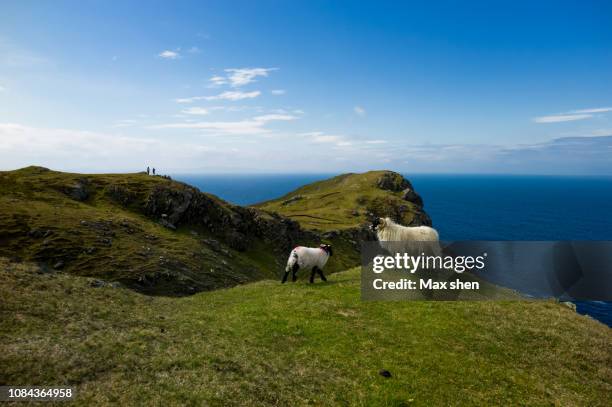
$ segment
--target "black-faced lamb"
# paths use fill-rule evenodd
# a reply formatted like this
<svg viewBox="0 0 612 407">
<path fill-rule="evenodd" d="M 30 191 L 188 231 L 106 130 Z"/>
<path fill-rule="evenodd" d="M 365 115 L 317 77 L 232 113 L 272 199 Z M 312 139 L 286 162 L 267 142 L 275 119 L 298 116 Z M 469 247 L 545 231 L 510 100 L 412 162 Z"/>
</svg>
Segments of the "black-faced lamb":
<svg viewBox="0 0 612 407">
<path fill-rule="evenodd" d="M 315 274 L 319 274 L 319 275 L 323 281 L 328 281 L 327 280 L 323 273 L 323 269 L 329 258 L 333 254 L 331 245 L 326 244 L 322 244 L 318 247 L 314 248 L 299 246 L 293 249 L 290 253 L 284 275 L 282 279 L 282 283 L 286 282 L 290 272 L 292 272 L 292 280 L 294 283 L 297 279 L 297 271 L 301 269 L 311 270 L 310 283 L 314 283 Z"/>
</svg>

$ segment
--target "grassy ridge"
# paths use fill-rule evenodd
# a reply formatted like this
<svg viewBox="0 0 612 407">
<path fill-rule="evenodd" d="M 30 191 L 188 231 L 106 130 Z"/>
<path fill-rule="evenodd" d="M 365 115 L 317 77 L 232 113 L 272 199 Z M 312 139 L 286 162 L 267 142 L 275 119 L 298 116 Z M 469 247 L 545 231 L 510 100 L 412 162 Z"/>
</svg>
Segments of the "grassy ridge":
<svg viewBox="0 0 612 407">
<path fill-rule="evenodd" d="M 281 214 L 297 221 L 305 228 L 322 231 L 339 230 L 358 227 L 363 224 L 368 222 L 368 213 L 373 213 L 379 216 L 392 216 L 405 225 L 411 224 L 415 216 L 420 210 L 415 204 L 402 199 L 402 192 L 399 185 L 403 178 L 398 174 L 387 171 L 371 171 L 366 173 L 356 174 L 345 174 L 303 186 L 287 194 L 280 198 L 260 203 L 256 207 Z M 391 177 L 391 181 L 395 181 L 398 186 L 397 191 L 389 188 L 380 188 L 377 184 L 383 176 Z"/>
<path fill-rule="evenodd" d="M 602 324 L 578 315 L 565 306 L 552 302 L 360 302 L 358 269 L 333 275 L 328 284 L 288 284 L 266 281 L 181 298 L 149 297 L 124 288 L 92 288 L 88 279 L 59 273 L 39 273 L 31 266 L 0 261 L 0 384 L 75 384 L 81 403 L 161 404 L 165 401 L 195 405 L 458 405 L 606 405 L 612 393 L 612 331 Z M 386 368 L 393 376 L 387 379 L 377 373 Z"/>
<path fill-rule="evenodd" d="M 132 286 L 142 278 L 144 290 L 148 279 L 156 278 L 155 286 L 147 291 L 172 294 L 175 286 L 191 286 L 199 290 L 228 286 L 278 274 L 274 262 L 263 265 L 249 258 L 249 253 L 239 256 L 234 250 L 224 247 L 226 255 L 201 242 L 208 236 L 205 231 L 187 227 L 174 231 L 145 216 L 143 209 L 147 197 L 155 187 L 173 185 L 172 181 L 159 177 L 152 177 L 141 174 L 102 174 L 89 176 L 51 171 L 37 167 L 29 167 L 21 170 L 0 173 L 0 255 L 11 256 L 45 263 L 49 267 L 84 276 L 93 276 L 110 281 L 120 281 Z M 87 180 L 88 195 L 82 199 L 73 199 L 70 195 L 71 189 L 83 180 Z M 203 270 L 202 264 L 214 264 L 219 266 L 210 266 Z M 237 269 L 250 270 L 246 273 L 233 271 Z"/>
<path fill-rule="evenodd" d="M 278 278 L 284 267 L 289 250 L 296 245 L 314 245 L 323 241 L 335 244 L 335 254 L 327 268 L 328 272 L 340 271 L 359 264 L 358 237 L 349 233 L 324 237 L 303 229 L 295 222 L 263 210 L 236 206 L 184 184 L 144 174 L 75 174 L 58 172 L 39 167 L 28 167 L 14 171 L 0 172 L 0 255 L 44 263 L 48 267 L 74 274 L 121 282 L 128 286 L 150 294 L 183 295 L 269 278 Z M 376 194 L 393 196 L 393 192 L 376 190 Z"/>
</svg>

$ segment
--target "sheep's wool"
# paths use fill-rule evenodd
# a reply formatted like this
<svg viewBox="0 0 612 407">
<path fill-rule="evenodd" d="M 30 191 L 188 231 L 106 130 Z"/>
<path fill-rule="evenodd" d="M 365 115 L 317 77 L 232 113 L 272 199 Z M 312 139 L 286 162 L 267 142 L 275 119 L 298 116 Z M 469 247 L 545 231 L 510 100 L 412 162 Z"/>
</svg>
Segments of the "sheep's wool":
<svg viewBox="0 0 612 407">
<path fill-rule="evenodd" d="M 287 271 L 297 262 L 301 270 L 302 269 L 311 269 L 315 266 L 322 270 L 329 258 L 329 254 L 324 250 L 320 248 L 312 248 L 299 246 L 292 250 L 287 263 Z"/>
<path fill-rule="evenodd" d="M 390 218 L 385 218 L 383 223 L 376 229 L 377 237 L 380 242 L 412 242 L 408 247 L 417 252 L 425 252 L 437 255 L 441 253 L 439 243 L 439 236 L 437 231 L 433 228 L 426 226 L 409 227 L 397 224 Z"/>
</svg>

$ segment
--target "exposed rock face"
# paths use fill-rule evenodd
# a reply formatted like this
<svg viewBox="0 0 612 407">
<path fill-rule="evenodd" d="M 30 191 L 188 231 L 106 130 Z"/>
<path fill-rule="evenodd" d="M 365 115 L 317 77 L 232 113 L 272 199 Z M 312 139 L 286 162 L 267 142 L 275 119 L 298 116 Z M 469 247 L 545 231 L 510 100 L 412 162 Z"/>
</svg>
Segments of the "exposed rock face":
<svg viewBox="0 0 612 407">
<path fill-rule="evenodd" d="M 418 194 L 411 188 L 406 188 L 406 189 L 402 191 L 402 198 L 403 200 L 411 202 L 418 206 L 422 208 L 423 206 L 423 201 L 419 194 Z"/>
<path fill-rule="evenodd" d="M 410 226 L 433 226 L 431 218 L 428 214 L 422 211 L 418 211 L 420 212 L 415 213 L 414 217 L 412 221 L 409 225 Z"/>
<path fill-rule="evenodd" d="M 398 173 L 391 172 L 387 172 L 378 179 L 377 183 L 377 187 L 381 189 L 395 192 L 399 192 L 409 188 L 409 189 L 413 189 L 411 183 Z"/>
<path fill-rule="evenodd" d="M 156 187 L 149 196 L 145 205 L 145 213 L 150 217 L 159 221 L 162 225 L 173 228 L 188 224 L 201 226 L 213 235 L 218 237 L 232 248 L 241 251 L 246 251 L 258 238 L 273 243 L 279 252 L 285 253 L 297 244 L 306 241 L 316 240 L 318 236 L 314 233 L 302 230 L 297 222 L 283 217 L 256 209 L 231 205 L 183 184 L 174 183 Z"/>
<path fill-rule="evenodd" d="M 402 222 L 410 212 L 413 212 L 412 219 L 407 225 L 410 226 L 432 226 L 432 221 L 429 215 L 423 209 L 423 201 L 420 195 L 414 191 L 412 184 L 400 174 L 393 172 L 387 172 L 380 177 L 377 182 L 377 186 L 382 189 L 397 192 L 402 192 L 401 196 L 402 200 L 409 202 L 417 207 L 412 209 L 405 205 L 394 205 L 387 202 L 375 202 L 371 209 L 372 213 L 376 213 L 382 211 L 397 221 Z M 386 216 L 384 215 L 376 215 L 379 216 Z"/>
<path fill-rule="evenodd" d="M 89 197 L 88 183 L 89 183 L 87 179 L 84 178 L 79 180 L 75 184 L 68 186 L 64 187 L 64 191 L 63 192 L 71 198 L 78 201 L 86 201 Z"/>
<path fill-rule="evenodd" d="M 126 207 L 137 200 L 137 196 L 126 188 L 120 185 L 111 185 L 107 188 L 106 193 L 111 199 L 125 207 Z"/>
</svg>

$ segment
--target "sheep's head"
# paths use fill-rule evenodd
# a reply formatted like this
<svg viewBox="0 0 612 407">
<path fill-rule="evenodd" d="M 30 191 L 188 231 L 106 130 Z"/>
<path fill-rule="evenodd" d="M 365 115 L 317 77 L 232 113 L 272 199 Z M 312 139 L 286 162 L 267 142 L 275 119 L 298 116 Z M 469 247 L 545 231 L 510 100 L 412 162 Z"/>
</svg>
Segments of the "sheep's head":
<svg viewBox="0 0 612 407">
<path fill-rule="evenodd" d="M 381 218 L 377 217 L 372 222 L 371 229 L 375 231 L 381 230 L 385 227 L 387 223 L 385 218 Z"/>
<path fill-rule="evenodd" d="M 333 255 L 332 246 L 328 244 L 321 244 L 320 247 L 320 249 L 324 250 L 329 256 L 331 256 Z"/>
</svg>

